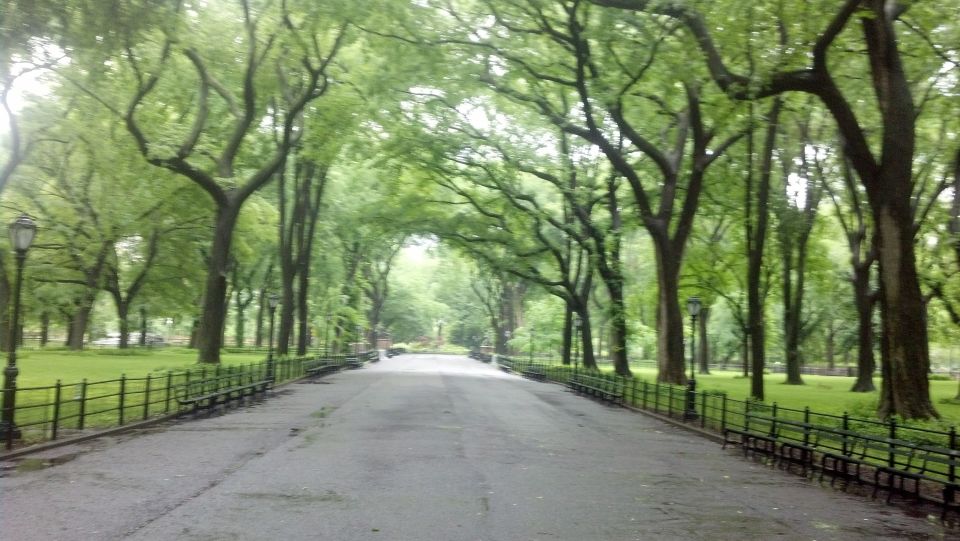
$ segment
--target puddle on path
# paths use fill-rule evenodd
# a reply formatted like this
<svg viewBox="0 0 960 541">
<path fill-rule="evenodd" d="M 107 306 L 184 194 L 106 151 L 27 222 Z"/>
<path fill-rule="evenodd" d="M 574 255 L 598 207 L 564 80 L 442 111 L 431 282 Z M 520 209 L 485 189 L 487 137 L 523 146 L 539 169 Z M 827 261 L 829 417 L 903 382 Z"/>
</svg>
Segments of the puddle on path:
<svg viewBox="0 0 960 541">
<path fill-rule="evenodd" d="M 31 458 L 25 458 L 13 461 L 11 469 L 18 473 L 29 472 L 41 470 L 69 462 L 78 457 L 82 453 L 76 452 L 49 457 Z"/>
</svg>

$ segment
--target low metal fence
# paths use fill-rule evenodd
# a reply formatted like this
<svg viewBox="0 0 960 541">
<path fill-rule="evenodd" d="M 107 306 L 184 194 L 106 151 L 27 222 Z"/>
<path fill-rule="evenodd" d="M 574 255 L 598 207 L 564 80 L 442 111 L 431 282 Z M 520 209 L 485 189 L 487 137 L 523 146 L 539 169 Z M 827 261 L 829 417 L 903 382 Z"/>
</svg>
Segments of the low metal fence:
<svg viewBox="0 0 960 541">
<path fill-rule="evenodd" d="M 24 443 L 30 444 L 78 434 L 86 430 L 111 428 L 170 414 L 176 411 L 175 393 L 177 389 L 192 381 L 231 375 L 267 379 L 270 361 L 265 360 L 255 363 L 229 366 L 213 365 L 136 377 L 123 376 L 110 380 L 64 383 L 58 380 L 53 386 L 19 387 L 15 390 L 16 395 L 13 419 Z M 285 382 L 305 376 L 304 364 L 321 358 L 316 356 L 275 359 L 273 363 L 274 382 Z M 322 357 L 323 360 L 343 367 L 346 362 L 346 355 Z M 13 441 L 7 440 L 7 449 Z"/>
<path fill-rule="evenodd" d="M 591 375 L 618 382 L 624 391 L 626 405 L 697 424 L 702 428 L 722 433 L 727 428 L 745 428 L 748 415 L 761 413 L 773 419 L 800 423 L 847 432 L 851 432 L 913 442 L 919 445 L 936 446 L 958 451 L 957 430 L 955 426 L 944 430 L 898 422 L 894 419 L 886 420 L 858 418 L 845 413 L 839 415 L 812 411 L 808 408 L 794 409 L 748 400 L 730 399 L 725 392 L 702 390 L 695 393 L 694 408 L 697 415 L 695 419 L 689 419 L 686 401 L 687 389 L 683 386 L 649 382 L 636 378 L 623 377 L 615 374 L 590 371 Z M 522 373 L 534 365 L 545 372 L 547 380 L 565 384 L 574 373 L 585 372 L 582 368 L 560 365 L 547 365 L 523 359 L 497 356 L 497 365 L 517 373 Z"/>
</svg>

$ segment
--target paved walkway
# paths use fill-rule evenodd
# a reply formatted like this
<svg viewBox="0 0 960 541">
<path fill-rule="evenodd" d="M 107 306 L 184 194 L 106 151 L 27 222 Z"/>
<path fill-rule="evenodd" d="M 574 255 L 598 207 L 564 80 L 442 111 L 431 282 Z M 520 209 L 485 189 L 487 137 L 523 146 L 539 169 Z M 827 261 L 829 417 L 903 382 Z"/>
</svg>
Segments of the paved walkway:
<svg viewBox="0 0 960 541">
<path fill-rule="evenodd" d="M 406 355 L 329 377 L 320 383 L 287 385 L 265 402 L 219 416 L 181 422 L 57 451 L 64 464 L 34 470 L 30 460 L 0 479 L 0 538 L 7 540 L 92 539 L 207 540 L 406 540 L 429 541 L 769 539 L 799 540 L 954 539 L 931 518 L 910 516 L 900 509 L 833 490 L 741 458 L 714 443 L 642 415 L 576 397 L 559 386 L 527 381 L 466 358 Z"/>
</svg>

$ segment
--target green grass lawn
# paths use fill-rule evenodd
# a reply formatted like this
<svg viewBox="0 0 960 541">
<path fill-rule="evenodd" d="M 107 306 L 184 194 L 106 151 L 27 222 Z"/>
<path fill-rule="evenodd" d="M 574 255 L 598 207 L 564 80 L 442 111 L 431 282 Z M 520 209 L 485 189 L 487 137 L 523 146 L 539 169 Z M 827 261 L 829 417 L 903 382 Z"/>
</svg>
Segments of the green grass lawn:
<svg viewBox="0 0 960 541">
<path fill-rule="evenodd" d="M 873 417 L 879 393 L 854 393 L 849 391 L 856 378 L 848 377 L 803 375 L 804 385 L 785 385 L 785 374 L 769 374 L 764 377 L 765 402 L 769 404 L 776 402 L 779 406 L 801 410 L 805 407 L 817 412 L 839 414 L 847 411 L 851 416 L 869 418 Z M 697 375 L 698 390 L 726 392 L 730 399 L 745 400 L 750 394 L 750 380 L 743 377 L 740 371 L 715 371 L 709 375 Z M 958 394 L 958 383 L 954 381 L 930 381 L 932 401 L 947 425 L 960 425 L 960 403 L 953 400 Z M 651 367 L 631 367 L 635 377 L 652 382 L 656 381 L 656 369 Z M 880 378 L 875 378 L 875 385 L 880 386 Z"/>
<path fill-rule="evenodd" d="M 196 365 L 197 354 L 195 350 L 184 348 L 158 348 L 120 353 L 117 349 L 94 350 L 79 352 L 60 350 L 21 350 L 17 352 L 19 372 L 17 380 L 18 387 L 34 387 L 54 385 L 59 378 L 64 384 L 78 383 L 85 378 L 91 382 L 115 379 L 123 375 L 133 378 L 144 377 L 149 374 L 157 375 L 172 370 L 181 370 Z M 262 361 L 266 356 L 262 352 L 254 353 L 222 353 L 222 361 L 225 366 Z"/>
</svg>

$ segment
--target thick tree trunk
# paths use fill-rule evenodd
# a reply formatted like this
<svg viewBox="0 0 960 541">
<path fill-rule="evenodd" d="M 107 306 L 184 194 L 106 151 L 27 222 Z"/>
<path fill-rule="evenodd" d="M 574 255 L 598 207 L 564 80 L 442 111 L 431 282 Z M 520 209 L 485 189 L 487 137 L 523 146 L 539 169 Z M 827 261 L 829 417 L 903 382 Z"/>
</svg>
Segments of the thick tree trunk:
<svg viewBox="0 0 960 541">
<path fill-rule="evenodd" d="M 744 378 L 749 377 L 750 371 L 750 358 L 749 333 L 749 329 L 742 329 L 743 337 L 740 346 L 740 353 L 743 372 L 742 374 Z"/>
<path fill-rule="evenodd" d="M 117 306 L 119 332 L 120 334 L 119 349 L 125 349 L 129 348 L 129 335 L 130 331 L 129 320 L 129 304 L 125 301 L 120 301 Z"/>
<path fill-rule="evenodd" d="M 147 345 L 148 322 L 147 319 L 147 311 L 145 307 L 141 307 L 139 311 L 140 311 L 140 331 L 139 344 L 142 348 Z"/>
<path fill-rule="evenodd" d="M 44 347 L 48 344 L 49 338 L 50 316 L 49 312 L 45 311 L 41 313 L 41 325 L 40 346 Z"/>
<path fill-rule="evenodd" d="M 710 316 L 710 308 L 704 305 L 701 309 L 698 320 L 698 350 L 697 354 L 698 358 L 699 374 L 709 374 L 710 352 L 710 346 L 707 333 L 709 316 Z"/>
<path fill-rule="evenodd" d="M 266 309 L 266 288 L 261 288 L 258 293 L 257 312 L 255 324 L 255 347 L 260 349 L 263 345 L 264 325 L 264 321 Z"/>
<path fill-rule="evenodd" d="M 883 378 L 877 414 L 883 417 L 896 414 L 908 418 L 940 417 L 930 400 L 927 376 L 929 371 L 929 356 L 926 317 L 915 264 L 913 223 L 908 193 L 898 203 L 894 201 L 879 206 L 874 213 L 879 247 L 879 273 L 882 322 L 881 353 Z"/>
<path fill-rule="evenodd" d="M 235 347 L 242 348 L 245 344 L 245 312 L 247 304 L 242 301 L 242 289 L 238 287 L 235 290 L 235 311 L 236 315 L 235 324 Z"/>
<path fill-rule="evenodd" d="M 658 364 L 658 381 L 680 385 L 686 383 L 684 344 L 684 324 L 679 302 L 679 261 L 671 252 L 668 239 L 653 235 L 657 264 L 658 300 L 657 334 L 658 342 L 657 360 Z"/>
<path fill-rule="evenodd" d="M 71 320 L 71 329 L 69 333 L 69 340 L 67 345 L 69 349 L 76 351 L 82 350 L 84 346 L 84 338 L 88 327 L 89 317 L 92 311 L 92 303 L 88 303 L 82 302 L 77 308 Z"/>
<path fill-rule="evenodd" d="M 299 269 L 299 286 L 297 289 L 297 297 L 296 301 L 297 305 L 298 330 L 297 335 L 297 355 L 302 356 L 306 354 L 310 335 L 308 327 L 309 322 L 308 305 L 309 277 L 307 265 L 305 265 Z M 371 326 L 375 329 L 376 322 L 371 321 Z M 374 347 L 376 347 L 376 341 L 374 341 Z"/>
<path fill-rule="evenodd" d="M 577 312 L 581 319 L 580 333 L 579 337 L 574 336 L 574 340 L 579 340 L 582 358 L 581 364 L 585 369 L 594 370 L 598 369 L 593 347 L 592 330 L 589 315 L 589 311 L 584 302 L 578 308 Z"/>
<path fill-rule="evenodd" d="M 873 312 L 873 302 L 870 283 L 870 265 L 854 264 L 853 282 L 855 306 L 858 314 L 858 339 L 857 378 L 851 390 L 855 392 L 871 392 L 876 390 L 873 379 L 873 373 L 875 369 L 874 345 Z"/>
<path fill-rule="evenodd" d="M 564 315 L 564 320 L 562 334 L 561 356 L 563 365 L 571 365 L 574 361 L 572 357 L 572 345 L 573 323 L 573 313 L 568 304 L 565 304 Z M 579 364 L 579 359 L 575 361 Z"/>
<path fill-rule="evenodd" d="M 216 364 L 220 363 L 220 355 L 224 325 L 226 316 L 227 276 L 233 232 L 241 203 L 231 198 L 227 204 L 218 207 L 214 225 L 213 241 L 210 251 L 198 338 L 198 362 Z"/>
</svg>

